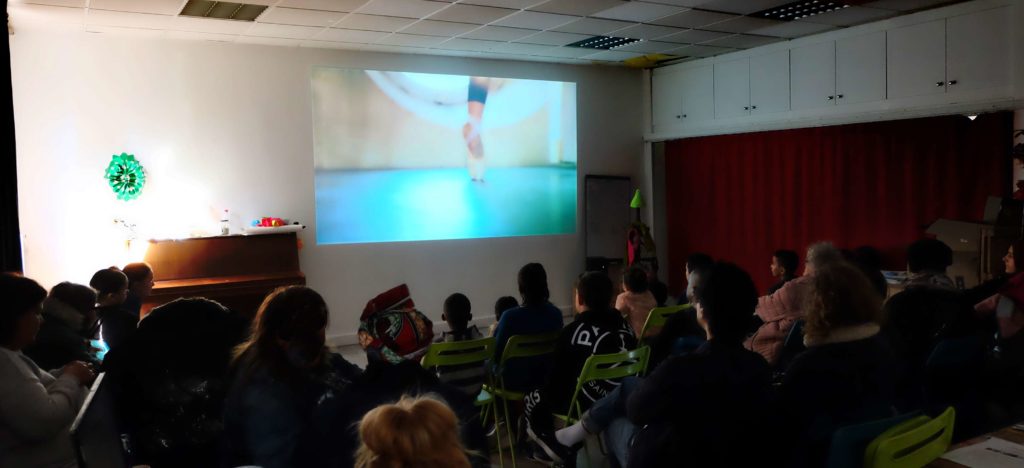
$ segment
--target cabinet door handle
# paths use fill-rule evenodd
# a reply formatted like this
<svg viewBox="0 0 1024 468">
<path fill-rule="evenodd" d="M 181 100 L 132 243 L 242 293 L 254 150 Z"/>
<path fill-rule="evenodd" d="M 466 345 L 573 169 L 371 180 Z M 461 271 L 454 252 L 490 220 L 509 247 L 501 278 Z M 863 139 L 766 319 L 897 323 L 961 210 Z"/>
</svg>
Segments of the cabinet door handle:
<svg viewBox="0 0 1024 468">
<path fill-rule="evenodd" d="M 745 110 L 749 110 L 749 107 L 748 106 L 744 106 L 743 110 L 744 109 Z"/>
<path fill-rule="evenodd" d="M 675 118 L 680 119 L 681 117 L 681 115 L 676 115 Z"/>
<path fill-rule="evenodd" d="M 830 95 L 828 97 L 827 95 L 827 100 L 833 100 L 834 98 L 834 96 Z"/>
<path fill-rule="evenodd" d="M 841 94 L 837 95 L 838 100 L 839 99 L 841 99 L 845 96 Z"/>
<path fill-rule="evenodd" d="M 937 81 L 939 82 L 936 82 L 936 86 L 939 87 L 941 87 L 945 84 L 941 81 Z"/>
<path fill-rule="evenodd" d="M 951 86 L 957 84 L 957 80 L 949 80 L 947 84 Z"/>
<path fill-rule="evenodd" d="M 685 118 L 688 116 L 685 114 L 683 114 L 682 117 Z"/>
<path fill-rule="evenodd" d="M 757 109 L 757 106 L 755 105 L 750 107 L 752 108 L 750 109 Z"/>
</svg>

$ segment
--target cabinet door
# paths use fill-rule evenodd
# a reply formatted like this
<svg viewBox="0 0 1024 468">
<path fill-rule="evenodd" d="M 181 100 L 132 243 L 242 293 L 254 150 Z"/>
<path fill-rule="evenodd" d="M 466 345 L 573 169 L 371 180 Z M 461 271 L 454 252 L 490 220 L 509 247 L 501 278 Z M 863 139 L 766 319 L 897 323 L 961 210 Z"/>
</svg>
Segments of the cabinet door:
<svg viewBox="0 0 1024 468">
<path fill-rule="evenodd" d="M 887 43 L 887 95 L 889 99 L 945 93 L 945 19 L 888 30 Z"/>
<path fill-rule="evenodd" d="M 829 41 L 798 48 L 791 49 L 791 74 L 792 110 L 800 110 L 818 108 L 835 105 L 835 41 Z"/>
<path fill-rule="evenodd" d="M 790 50 L 783 50 L 774 53 L 750 58 L 750 94 L 751 114 L 758 114 L 789 111 L 790 102 Z"/>
<path fill-rule="evenodd" d="M 713 119 L 714 115 L 714 87 L 713 68 L 711 64 L 704 66 L 683 70 L 681 74 L 682 124 L 686 126 Z"/>
<path fill-rule="evenodd" d="M 884 30 L 866 35 L 836 40 L 836 99 L 837 105 L 879 101 L 884 100 L 886 91 L 886 39 Z"/>
<path fill-rule="evenodd" d="M 748 59 L 741 59 L 728 62 L 714 63 L 714 96 L 715 118 L 718 119 L 750 115 L 750 76 Z"/>
<path fill-rule="evenodd" d="M 683 86 L 681 73 L 660 73 L 652 76 L 651 96 L 652 112 L 652 132 L 660 132 L 682 124 L 682 90 Z"/>
<path fill-rule="evenodd" d="M 949 18 L 946 24 L 946 69 L 947 91 L 993 88 L 1011 85 L 1011 59 L 1010 50 L 1012 37 L 1010 21 L 1012 17 L 1011 6 Z"/>
</svg>

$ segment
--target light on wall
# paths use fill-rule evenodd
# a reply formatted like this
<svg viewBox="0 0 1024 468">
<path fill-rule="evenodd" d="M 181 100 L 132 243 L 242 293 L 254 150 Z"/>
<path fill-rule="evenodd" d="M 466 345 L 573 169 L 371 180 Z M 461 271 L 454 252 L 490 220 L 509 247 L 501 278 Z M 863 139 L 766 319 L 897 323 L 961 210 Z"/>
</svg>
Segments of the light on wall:
<svg viewBox="0 0 1024 468">
<path fill-rule="evenodd" d="M 970 120 L 973 121 L 979 116 L 976 114 L 969 114 L 965 116 Z"/>
</svg>

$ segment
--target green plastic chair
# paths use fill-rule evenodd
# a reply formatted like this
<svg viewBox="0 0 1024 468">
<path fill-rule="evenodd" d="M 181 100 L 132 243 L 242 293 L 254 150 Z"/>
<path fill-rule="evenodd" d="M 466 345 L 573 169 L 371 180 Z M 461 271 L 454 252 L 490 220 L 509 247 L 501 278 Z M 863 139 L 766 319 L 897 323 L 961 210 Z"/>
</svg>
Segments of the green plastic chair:
<svg viewBox="0 0 1024 468">
<path fill-rule="evenodd" d="M 507 363 L 515 359 L 530 358 L 553 353 L 555 348 L 560 331 L 549 333 L 511 336 L 506 343 L 496 373 L 489 384 L 485 384 L 484 390 L 502 401 L 506 422 L 506 428 L 513 467 L 516 467 L 515 452 L 515 444 L 513 434 L 512 419 L 509 415 L 508 400 L 521 401 L 525 398 L 525 392 L 508 390 L 505 386 L 503 371 Z M 498 442 L 501 467 L 504 461 L 501 455 L 500 442 L 497 431 L 499 421 L 497 411 L 493 411 Z"/>
<path fill-rule="evenodd" d="M 480 339 L 455 342 L 432 343 L 420 363 L 425 369 L 472 364 L 478 364 L 486 367 L 486 362 L 493 357 L 496 342 L 493 337 Z M 475 406 L 481 407 L 481 424 L 485 424 L 489 412 L 494 411 L 494 395 L 485 388 L 479 392 L 474 402 Z M 498 443 L 499 457 L 503 456 L 500 442 Z"/>
<path fill-rule="evenodd" d="M 955 409 L 951 406 L 934 419 L 922 415 L 899 424 L 884 432 L 872 441 L 864 451 L 864 468 L 913 468 L 925 466 L 945 453 L 951 443 L 955 418 Z"/>
<path fill-rule="evenodd" d="M 651 310 L 639 335 L 637 336 L 641 339 L 646 336 L 648 331 L 654 328 L 659 328 L 664 326 L 668 318 L 673 315 L 682 311 L 692 308 L 692 304 L 684 304 L 682 305 L 663 307 L 657 307 Z"/>
<path fill-rule="evenodd" d="M 578 399 L 580 392 L 585 384 L 592 381 L 620 379 L 629 376 L 638 376 L 646 369 L 650 353 L 650 347 L 644 346 L 633 350 L 612 354 L 591 355 L 584 364 L 579 377 L 566 415 L 554 415 L 568 424 L 576 423 L 582 415 L 582 411 Z"/>
</svg>

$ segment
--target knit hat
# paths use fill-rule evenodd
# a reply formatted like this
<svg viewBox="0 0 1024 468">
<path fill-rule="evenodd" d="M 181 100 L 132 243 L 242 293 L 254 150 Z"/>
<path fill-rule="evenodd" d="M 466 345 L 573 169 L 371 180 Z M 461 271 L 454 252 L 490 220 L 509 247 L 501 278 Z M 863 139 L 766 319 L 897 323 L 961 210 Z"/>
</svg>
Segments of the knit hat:
<svg viewBox="0 0 1024 468">
<path fill-rule="evenodd" d="M 420 358 L 426 351 L 433 339 L 433 324 L 422 312 L 416 310 L 407 286 L 402 284 L 380 294 L 368 302 L 360 318 L 359 331 L 368 333 L 373 340 L 367 348 L 378 352 L 390 363 L 398 363 L 404 360 L 414 360 Z"/>
</svg>

